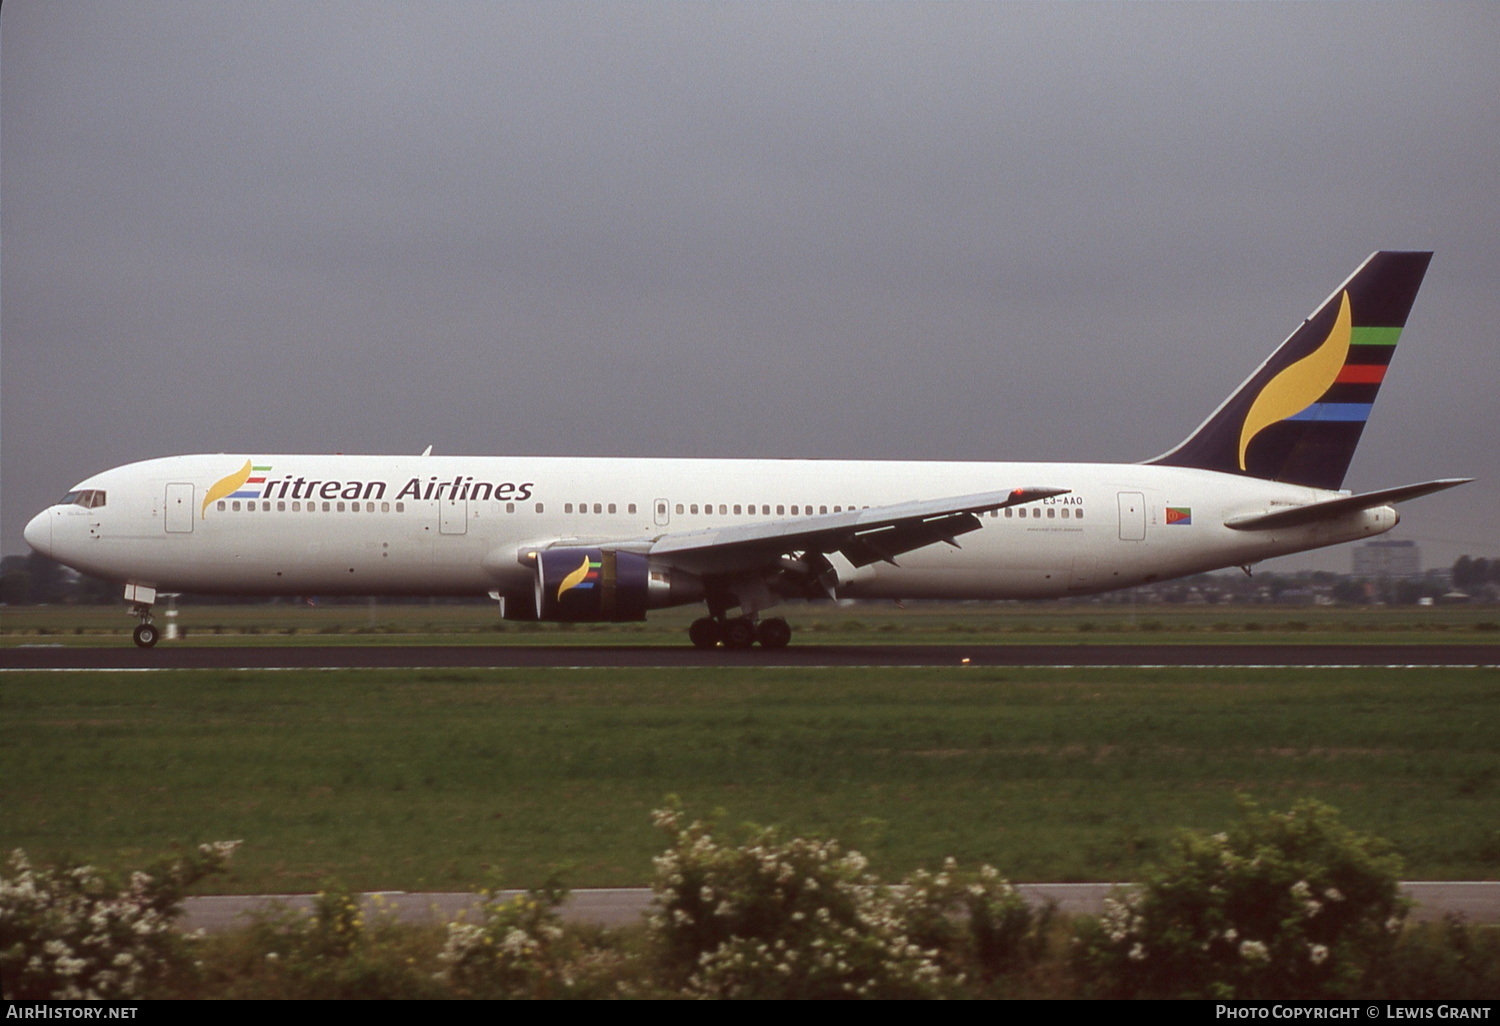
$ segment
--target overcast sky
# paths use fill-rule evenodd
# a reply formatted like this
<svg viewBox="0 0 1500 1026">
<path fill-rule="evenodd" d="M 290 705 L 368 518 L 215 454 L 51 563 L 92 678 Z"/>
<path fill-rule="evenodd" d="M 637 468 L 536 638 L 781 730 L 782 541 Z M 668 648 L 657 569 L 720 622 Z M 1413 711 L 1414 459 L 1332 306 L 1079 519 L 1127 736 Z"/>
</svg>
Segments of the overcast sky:
<svg viewBox="0 0 1500 1026">
<path fill-rule="evenodd" d="M 452 453 L 1139 461 L 1176 444 L 1375 248 L 1433 249 L 1437 253 L 1346 484 L 1361 491 L 1440 476 L 1476 476 L 1476 484 L 1408 504 L 1394 538 L 1417 539 L 1430 566 L 1500 551 L 1500 4 L 435 3 L 8 0 L 0 35 L 0 551 L 20 554 L 24 522 L 86 475 L 133 460 L 195 451 Z M 1348 550 L 1278 563 L 1349 568 Z"/>
</svg>

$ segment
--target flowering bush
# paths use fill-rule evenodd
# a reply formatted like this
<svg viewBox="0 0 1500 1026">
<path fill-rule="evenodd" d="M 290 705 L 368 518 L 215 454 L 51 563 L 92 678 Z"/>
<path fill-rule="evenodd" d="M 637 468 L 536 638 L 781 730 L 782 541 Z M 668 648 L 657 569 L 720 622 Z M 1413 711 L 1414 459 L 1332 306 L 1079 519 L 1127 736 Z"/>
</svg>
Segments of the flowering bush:
<svg viewBox="0 0 1500 1026">
<path fill-rule="evenodd" d="M 439 976 L 462 995 L 480 997 L 526 997 L 539 998 L 560 996 L 574 983 L 560 945 L 564 936 L 558 911 L 568 893 L 554 878 L 541 888 L 503 901 L 486 890 L 478 924 L 466 922 L 464 916 L 449 926 L 447 942 L 440 958 L 445 967 Z"/>
<path fill-rule="evenodd" d="M 913 941 L 923 948 L 938 951 L 946 968 L 957 974 L 974 973 L 988 980 L 1037 962 L 1044 955 L 1047 932 L 1056 911 L 1052 903 L 1035 910 L 992 866 L 982 865 L 977 873 L 963 873 L 950 857 L 938 874 L 920 869 L 906 878 L 897 892 L 897 905 Z"/>
<path fill-rule="evenodd" d="M 182 960 L 181 940 L 172 929 L 185 891 L 193 883 L 222 869 L 240 842 L 206 843 L 185 856 L 132 873 L 127 884 L 116 883 L 91 866 L 76 865 L 37 870 L 18 849 L 10 858 L 6 875 L 0 876 L 0 977 L 4 999 L 116 999 L 141 997 L 147 985 L 159 979 Z"/>
<path fill-rule="evenodd" d="M 1305 800 L 1286 813 L 1262 813 L 1246 801 L 1244 821 L 1226 834 L 1181 833 L 1166 863 L 1148 872 L 1142 886 L 1108 899 L 1103 916 L 1080 927 L 1076 941 L 1079 966 L 1107 993 L 1122 996 L 1168 996 L 1237 998 L 1330 996 L 1354 991 L 1370 966 L 1388 952 L 1408 909 L 1396 886 L 1401 863 L 1376 839 L 1359 836 L 1340 823 L 1333 808 Z"/>
<path fill-rule="evenodd" d="M 965 876 L 950 859 L 940 874 L 917 872 L 899 888 L 888 888 L 866 870 L 867 862 L 858 852 L 843 852 L 836 842 L 782 837 L 774 830 L 751 830 L 742 843 L 723 843 L 701 822 L 684 823 L 679 809 L 669 808 L 655 812 L 656 824 L 673 836 L 672 846 L 656 859 L 655 902 L 649 925 L 677 982 L 696 996 L 733 998 L 932 997 L 956 992 L 969 968 L 988 976 L 1016 964 L 1037 947 L 1039 920 L 1018 894 L 989 867 Z"/>
</svg>

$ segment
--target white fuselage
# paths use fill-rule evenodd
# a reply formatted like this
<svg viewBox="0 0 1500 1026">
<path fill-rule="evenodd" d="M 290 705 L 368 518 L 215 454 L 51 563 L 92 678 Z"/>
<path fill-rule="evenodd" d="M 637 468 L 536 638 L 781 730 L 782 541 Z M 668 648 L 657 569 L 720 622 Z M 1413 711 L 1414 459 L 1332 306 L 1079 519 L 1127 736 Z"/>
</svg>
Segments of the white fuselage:
<svg viewBox="0 0 1500 1026">
<path fill-rule="evenodd" d="M 982 529 L 962 535 L 958 547 L 937 543 L 851 572 L 839 582 L 839 597 L 977 599 L 1041 598 L 1106 591 L 1372 536 L 1396 525 L 1396 510 L 1384 506 L 1281 530 L 1237 531 L 1223 525 L 1230 518 L 1325 500 L 1338 493 L 1201 470 L 1147 465 L 585 458 L 298 455 L 253 456 L 217 454 L 154 459 L 102 472 L 76 487 L 104 493 L 102 506 L 55 505 L 37 516 L 25 530 L 32 546 L 85 573 L 169 591 L 259 594 L 527 595 L 533 587 L 533 570 L 517 556 L 535 545 L 604 543 L 1027 486 L 1068 489 L 1067 494 L 981 515 Z M 210 488 L 250 460 L 260 480 L 208 502 Z"/>
</svg>

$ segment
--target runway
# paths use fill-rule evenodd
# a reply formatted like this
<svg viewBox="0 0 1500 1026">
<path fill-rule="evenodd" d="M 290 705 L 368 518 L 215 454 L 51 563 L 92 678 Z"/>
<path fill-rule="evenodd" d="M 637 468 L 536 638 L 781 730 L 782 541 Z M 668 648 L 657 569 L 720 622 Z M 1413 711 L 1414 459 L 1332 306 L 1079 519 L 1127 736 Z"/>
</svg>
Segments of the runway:
<svg viewBox="0 0 1500 1026">
<path fill-rule="evenodd" d="M 0 649 L 0 670 L 85 670 L 140 671 L 175 669 L 358 669 L 483 668 L 910 667 L 1495 667 L 1500 664 L 1500 644 L 1202 644 L 1140 645 L 1096 644 L 794 645 L 783 650 L 699 650 L 686 646 L 539 646 L 505 645 L 408 646 L 275 646 L 177 647 L 168 642 L 144 651 L 123 643 L 107 647 L 23 646 Z"/>
</svg>

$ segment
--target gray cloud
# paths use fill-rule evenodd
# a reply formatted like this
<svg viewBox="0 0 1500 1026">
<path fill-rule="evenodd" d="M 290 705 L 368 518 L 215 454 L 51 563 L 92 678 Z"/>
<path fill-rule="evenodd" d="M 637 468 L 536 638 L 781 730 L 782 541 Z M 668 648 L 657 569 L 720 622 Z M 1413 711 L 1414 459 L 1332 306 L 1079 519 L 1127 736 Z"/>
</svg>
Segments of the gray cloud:
<svg viewBox="0 0 1500 1026">
<path fill-rule="evenodd" d="M 0 29 L 0 343 L 3 551 L 21 552 L 24 520 L 75 481 L 106 466 L 180 451 L 417 451 L 735 456 L 1131 460 L 1160 453 L 1186 434 L 1372 249 L 1433 248 L 1438 254 L 1348 483 L 1362 489 L 1455 473 L 1480 483 L 1411 505 L 1401 536 L 1420 539 L 1431 561 L 1498 551 L 1495 484 L 1500 165 L 1500 16 L 1491 5 L 1305 5 L 46 3 L 12 0 Z"/>
</svg>

